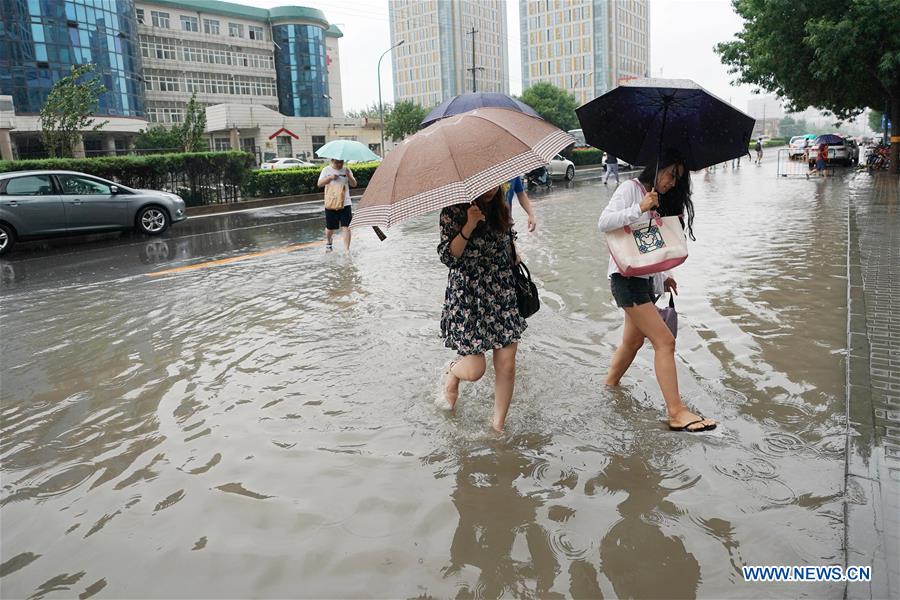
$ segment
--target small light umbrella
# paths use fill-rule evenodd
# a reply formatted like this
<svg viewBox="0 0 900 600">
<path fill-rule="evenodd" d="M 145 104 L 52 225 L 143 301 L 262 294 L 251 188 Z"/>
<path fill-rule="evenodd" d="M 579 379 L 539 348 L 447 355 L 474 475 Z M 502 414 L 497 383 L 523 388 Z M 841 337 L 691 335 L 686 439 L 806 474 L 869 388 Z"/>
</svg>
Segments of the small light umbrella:
<svg viewBox="0 0 900 600">
<path fill-rule="evenodd" d="M 320 147 L 316 152 L 317 157 L 330 158 L 347 161 L 348 160 L 367 161 L 380 160 L 379 156 L 373 152 L 365 145 L 357 141 L 340 139 L 331 141 Z"/>
<path fill-rule="evenodd" d="M 389 152 L 372 177 L 356 210 L 351 227 L 389 227 L 405 219 L 455 204 L 473 201 L 483 193 L 515 176 L 546 164 L 558 152 L 575 141 L 571 136 L 546 122 L 516 111 L 498 108 L 482 108 L 443 119 L 408 138 Z"/>
<path fill-rule="evenodd" d="M 446 100 L 434 108 L 421 122 L 421 126 L 425 127 L 443 118 L 481 108 L 504 108 L 517 111 L 537 118 L 541 118 L 539 114 L 528 105 L 505 94 L 496 92 L 470 92 L 455 96 Z"/>
<path fill-rule="evenodd" d="M 642 78 L 627 82 L 576 109 L 587 142 L 595 147 L 604 149 L 632 164 L 645 165 L 657 164 L 662 148 L 674 148 L 681 154 L 688 170 L 697 170 L 747 154 L 747 149 L 755 120 L 707 91 L 691 80 Z"/>
</svg>

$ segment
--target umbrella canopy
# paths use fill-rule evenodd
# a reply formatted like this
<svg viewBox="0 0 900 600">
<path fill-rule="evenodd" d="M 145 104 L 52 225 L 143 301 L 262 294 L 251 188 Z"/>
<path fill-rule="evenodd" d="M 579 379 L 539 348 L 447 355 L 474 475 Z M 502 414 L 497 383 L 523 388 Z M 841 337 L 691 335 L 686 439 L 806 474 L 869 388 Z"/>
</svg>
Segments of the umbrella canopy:
<svg viewBox="0 0 900 600">
<path fill-rule="evenodd" d="M 504 108 L 517 111 L 537 118 L 541 118 L 536 111 L 526 104 L 502 93 L 488 92 L 473 92 L 458 95 L 444 101 L 432 110 L 420 124 L 423 128 L 443 118 L 481 108 Z"/>
<path fill-rule="evenodd" d="M 841 136 L 834 134 L 824 134 L 817 136 L 814 142 L 814 145 L 818 146 L 822 144 L 831 145 L 837 145 L 842 144 L 844 140 Z"/>
<path fill-rule="evenodd" d="M 355 212 L 351 227 L 388 227 L 402 220 L 458 203 L 472 202 L 482 194 L 516 176 L 548 163 L 554 155 L 575 142 L 571 136 L 548 123 L 522 113 L 500 108 L 484 108 L 445 118 L 406 139 L 389 153 L 372 177 Z"/>
<path fill-rule="evenodd" d="M 341 160 L 350 160 L 365 161 L 380 160 L 379 156 L 371 151 L 366 145 L 356 141 L 339 139 L 327 143 L 321 147 L 316 152 L 317 157 L 330 158 Z"/>
<path fill-rule="evenodd" d="M 642 78 L 629 81 L 576 109 L 587 143 L 602 149 L 632 164 L 651 165 L 656 164 L 662 148 L 674 148 L 682 155 L 689 170 L 697 170 L 746 155 L 755 120 L 702 88 L 690 80 Z"/>
</svg>

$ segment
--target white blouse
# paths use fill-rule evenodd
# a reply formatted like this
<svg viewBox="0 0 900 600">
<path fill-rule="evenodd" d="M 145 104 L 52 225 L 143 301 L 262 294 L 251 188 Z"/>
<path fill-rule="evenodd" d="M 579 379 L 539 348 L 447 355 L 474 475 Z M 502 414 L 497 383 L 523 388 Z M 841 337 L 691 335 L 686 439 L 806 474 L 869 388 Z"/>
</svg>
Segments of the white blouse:
<svg viewBox="0 0 900 600">
<path fill-rule="evenodd" d="M 602 212 L 598 221 L 598 228 L 605 233 L 629 225 L 647 223 L 651 218 L 649 212 L 643 213 L 640 208 L 640 203 L 646 193 L 644 186 L 635 178 L 624 182 L 619 186 Z M 639 276 L 644 278 L 653 277 L 654 293 L 663 294 L 663 282 L 672 275 L 668 270 L 656 274 Z M 608 278 L 619 272 L 618 267 L 610 254 L 608 268 Z"/>
</svg>

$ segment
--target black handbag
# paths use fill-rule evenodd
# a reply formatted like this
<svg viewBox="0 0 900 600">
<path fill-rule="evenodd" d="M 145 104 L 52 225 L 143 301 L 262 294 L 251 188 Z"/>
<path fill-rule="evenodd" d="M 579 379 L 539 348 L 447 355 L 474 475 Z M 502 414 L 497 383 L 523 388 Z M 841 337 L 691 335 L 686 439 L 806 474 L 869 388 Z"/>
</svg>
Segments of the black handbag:
<svg viewBox="0 0 900 600">
<path fill-rule="evenodd" d="M 520 315 L 524 318 L 528 318 L 538 311 L 540 307 L 540 303 L 537 286 L 532 280 L 530 272 L 524 262 L 520 262 L 516 265 L 516 257 L 515 246 L 512 239 L 512 234 L 510 234 L 513 279 L 517 298 L 517 304 Z"/>
</svg>

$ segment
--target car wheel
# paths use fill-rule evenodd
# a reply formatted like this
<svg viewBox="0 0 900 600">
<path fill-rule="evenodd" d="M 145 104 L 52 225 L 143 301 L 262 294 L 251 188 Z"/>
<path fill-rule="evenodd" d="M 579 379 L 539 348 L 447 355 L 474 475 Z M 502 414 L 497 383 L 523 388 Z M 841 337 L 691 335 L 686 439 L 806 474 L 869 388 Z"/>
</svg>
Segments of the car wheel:
<svg viewBox="0 0 900 600">
<path fill-rule="evenodd" d="M 575 171 L 574 166 L 570 165 L 567 169 L 565 175 L 565 177 L 567 181 L 571 181 L 573 180 L 575 175 Z"/>
<path fill-rule="evenodd" d="M 15 242 L 15 233 L 11 226 L 4 223 L 0 223 L 0 256 L 10 252 Z"/>
<path fill-rule="evenodd" d="M 148 206 L 141 209 L 138 213 L 136 221 L 138 229 L 145 234 L 154 235 L 162 234 L 169 227 L 169 217 L 167 212 L 162 208 L 158 206 Z"/>
</svg>

